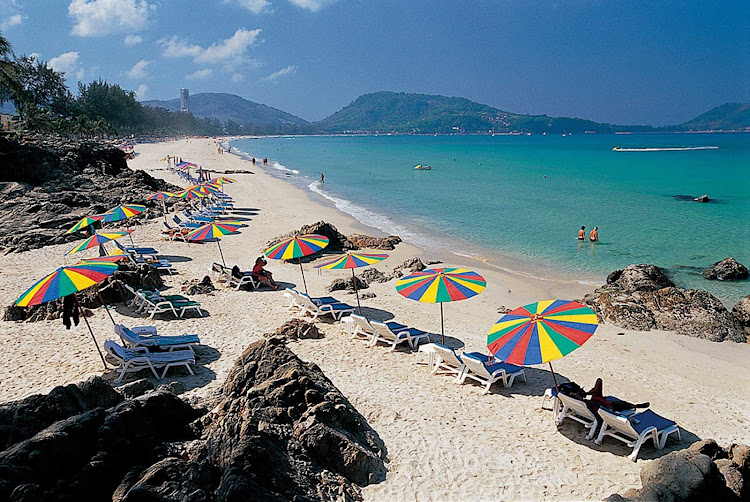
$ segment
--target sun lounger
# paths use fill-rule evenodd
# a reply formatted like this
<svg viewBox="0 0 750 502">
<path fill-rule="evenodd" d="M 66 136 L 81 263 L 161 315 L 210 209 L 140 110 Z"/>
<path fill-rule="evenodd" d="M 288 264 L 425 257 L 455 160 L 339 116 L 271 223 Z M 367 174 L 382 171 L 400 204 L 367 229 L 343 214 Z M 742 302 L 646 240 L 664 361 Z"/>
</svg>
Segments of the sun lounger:
<svg viewBox="0 0 750 502">
<path fill-rule="evenodd" d="M 180 228 L 195 229 L 201 227 L 202 223 L 197 222 L 185 221 L 181 220 L 177 215 L 172 216 L 172 221 Z"/>
<path fill-rule="evenodd" d="M 195 356 L 191 350 L 181 350 L 177 351 L 156 353 L 138 352 L 124 348 L 115 342 L 110 340 L 106 340 L 104 346 L 106 351 L 117 361 L 118 365 L 116 369 L 120 374 L 114 383 L 120 383 L 126 373 L 135 372 L 145 369 L 150 369 L 156 379 L 162 380 L 170 368 L 180 366 L 184 366 L 191 375 L 195 375 L 190 365 L 195 365 Z M 160 376 L 157 372 L 156 368 L 165 368 Z"/>
<path fill-rule="evenodd" d="M 292 288 L 286 288 L 285 295 L 290 302 L 289 307 L 288 305 L 289 310 L 297 309 L 304 312 L 304 307 L 305 301 L 301 293 Z M 335 303 L 340 303 L 337 299 L 329 296 L 327 297 L 308 297 L 311 301 L 317 305 L 321 305 Z"/>
<path fill-rule="evenodd" d="M 669 435 L 676 433 L 677 439 L 681 440 L 679 427 L 675 422 L 661 416 L 650 410 L 632 414 L 626 417 L 600 408 L 598 412 L 603 421 L 602 425 L 595 443 L 600 445 L 605 436 L 610 436 L 621 441 L 634 448 L 628 458 L 635 462 L 640 449 L 644 441 L 651 439 L 656 449 L 663 449 L 665 445 Z"/>
<path fill-rule="evenodd" d="M 168 239 L 173 241 L 178 240 L 186 241 L 185 235 L 182 231 L 182 228 L 169 226 L 166 222 L 162 222 L 163 228 L 162 232 L 162 236 Z"/>
<path fill-rule="evenodd" d="M 370 324 L 375 331 L 375 335 L 370 345 L 374 346 L 379 342 L 383 342 L 390 345 L 392 352 L 396 347 L 399 343 L 407 342 L 412 350 L 417 348 L 420 341 L 425 340 L 429 341 L 429 335 L 423 331 L 400 324 L 396 322 L 388 322 L 386 323 L 372 320 Z"/>
<path fill-rule="evenodd" d="M 214 262 L 211 267 L 210 275 L 213 280 L 221 282 L 226 282 L 227 278 L 231 275 L 231 269 L 221 264 Z"/>
<path fill-rule="evenodd" d="M 558 391 L 557 397 L 562 405 L 562 409 L 557 416 L 557 426 L 561 425 L 564 419 L 568 418 L 582 424 L 585 428 L 589 429 L 586 439 L 590 440 L 595 436 L 598 425 L 597 417 L 594 414 L 588 407 L 585 402 L 562 393 Z"/>
<path fill-rule="evenodd" d="M 146 334 L 141 330 L 138 332 L 132 330 L 121 324 L 116 324 L 114 328 L 115 332 L 120 338 L 125 346 L 131 349 L 145 348 L 147 351 L 152 348 L 164 349 L 170 351 L 177 349 L 187 349 L 193 351 L 193 347 L 201 342 L 197 334 L 163 336 L 157 335 L 154 327 L 154 334 Z"/>
<path fill-rule="evenodd" d="M 353 313 L 355 308 L 345 303 L 335 302 L 337 303 L 325 303 L 319 305 L 312 301 L 310 297 L 304 293 L 298 292 L 299 297 L 302 303 L 301 305 L 303 314 L 308 313 L 313 316 L 313 320 L 317 320 L 318 317 L 322 315 L 330 315 L 335 320 L 341 320 L 344 314 L 349 314 Z"/>
<path fill-rule="evenodd" d="M 238 277 L 232 274 L 230 270 L 225 283 L 228 287 L 233 287 L 238 291 L 243 285 L 250 284 L 253 289 L 257 289 L 263 285 L 270 287 L 268 284 L 258 281 L 249 273 L 244 273 L 244 271 L 240 277 Z"/>
<path fill-rule="evenodd" d="M 149 314 L 151 320 L 157 313 L 172 312 L 175 317 L 182 318 L 188 310 L 194 310 L 202 317 L 204 317 L 200 303 L 191 300 L 181 295 L 174 295 L 162 296 L 157 292 L 150 293 L 143 291 L 134 291 L 136 297 L 133 302 L 133 305 L 138 305 L 136 311 Z"/>
<path fill-rule="evenodd" d="M 522 377 L 526 383 L 526 376 L 523 368 L 503 362 L 493 357 L 488 356 L 478 352 L 472 352 L 462 354 L 461 360 L 465 366 L 464 372 L 461 383 L 468 377 L 485 385 L 484 394 L 488 393 L 492 384 L 500 380 L 505 387 L 511 387 L 516 377 Z"/>
<path fill-rule="evenodd" d="M 145 257 L 149 256 L 154 258 L 158 255 L 158 251 L 151 247 L 144 247 L 124 246 L 117 241 L 113 241 L 116 247 L 122 251 L 128 253 L 133 254 L 137 256 Z"/>
<path fill-rule="evenodd" d="M 427 345 L 434 351 L 434 365 L 432 369 L 432 373 L 435 374 L 441 369 L 446 371 L 450 374 L 455 374 L 456 376 L 454 380 L 456 383 L 460 383 L 465 369 L 465 365 L 460 356 L 457 355 L 454 350 L 446 346 L 435 343 Z"/>
</svg>

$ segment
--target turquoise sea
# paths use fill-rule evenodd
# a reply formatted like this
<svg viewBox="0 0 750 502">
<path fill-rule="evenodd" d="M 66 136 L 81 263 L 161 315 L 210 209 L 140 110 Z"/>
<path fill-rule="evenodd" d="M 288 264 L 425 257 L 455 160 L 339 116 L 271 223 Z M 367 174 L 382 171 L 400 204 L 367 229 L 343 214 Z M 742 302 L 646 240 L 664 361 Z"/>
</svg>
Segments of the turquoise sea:
<svg viewBox="0 0 750 502">
<path fill-rule="evenodd" d="M 750 134 L 684 134 L 582 135 L 560 136 L 321 136 L 244 139 L 232 142 L 233 150 L 269 160 L 267 171 L 299 185 L 366 224 L 396 234 L 428 249 L 445 248 L 456 253 L 486 257 L 501 265 L 539 277 L 563 276 L 598 285 L 609 271 L 635 263 L 650 263 L 665 268 L 679 286 L 708 289 L 730 305 L 750 292 L 750 282 L 724 283 L 703 280 L 698 271 L 729 255 L 750 266 Z M 677 151 L 613 152 L 614 146 L 647 148 L 715 146 L 719 149 Z M 576 235 L 583 224 L 587 232 L 598 225 L 601 243 L 577 242 Z M 691 199 L 706 193 L 713 201 L 699 204 Z M 415 164 L 431 165 L 432 171 L 414 171 Z M 320 172 L 325 173 L 325 184 L 319 184 Z"/>
</svg>

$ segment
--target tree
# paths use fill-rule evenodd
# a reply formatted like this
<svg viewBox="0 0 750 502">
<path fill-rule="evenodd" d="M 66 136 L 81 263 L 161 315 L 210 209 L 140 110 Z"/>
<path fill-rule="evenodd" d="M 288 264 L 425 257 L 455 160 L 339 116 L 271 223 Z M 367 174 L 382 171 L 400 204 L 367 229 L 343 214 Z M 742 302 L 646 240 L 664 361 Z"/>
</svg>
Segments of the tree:
<svg viewBox="0 0 750 502">
<path fill-rule="evenodd" d="M 24 101 L 25 96 L 23 88 L 18 81 L 16 74 L 16 66 L 10 42 L 0 34 L 0 105 L 6 102 L 20 103 Z"/>
<path fill-rule="evenodd" d="M 40 112 L 47 111 L 58 117 L 69 117 L 72 113 L 73 97 L 65 84 L 64 74 L 51 69 L 45 61 L 38 61 L 34 56 L 23 56 L 16 59 L 16 77 L 19 84 L 23 87 L 24 95 L 21 99 L 14 99 L 15 106 L 22 118 L 27 119 Z"/>
</svg>

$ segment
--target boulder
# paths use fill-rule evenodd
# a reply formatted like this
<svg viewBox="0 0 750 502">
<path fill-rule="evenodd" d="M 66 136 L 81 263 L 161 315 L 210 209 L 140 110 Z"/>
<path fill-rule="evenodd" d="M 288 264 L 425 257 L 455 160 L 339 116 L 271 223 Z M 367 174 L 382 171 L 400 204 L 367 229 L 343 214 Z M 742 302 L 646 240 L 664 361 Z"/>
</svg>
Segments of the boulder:
<svg viewBox="0 0 750 502">
<path fill-rule="evenodd" d="M 266 248 L 278 243 L 295 235 L 315 234 L 322 235 L 329 239 L 329 244 L 325 247 L 326 251 L 355 250 L 363 248 L 390 250 L 395 249 L 395 245 L 403 241 L 397 236 L 376 237 L 360 234 L 354 234 L 348 237 L 338 231 L 334 225 L 323 221 L 320 221 L 313 224 L 303 226 L 297 231 L 282 235 L 268 242 Z"/>
<path fill-rule="evenodd" d="M 748 330 L 750 327 L 750 294 L 740 300 L 732 309 L 732 314 L 741 326 Z"/>
<path fill-rule="evenodd" d="M 416 257 L 407 260 L 393 269 L 393 276 L 399 278 L 405 275 L 407 275 L 424 270 L 426 266 L 420 258 Z"/>
<path fill-rule="evenodd" d="M 308 322 L 302 319 L 295 319 L 297 318 L 287 321 L 274 332 L 271 336 L 277 337 L 281 339 L 288 339 L 292 340 L 303 339 L 319 339 L 324 337 L 324 334 L 318 330 L 314 323 Z"/>
<path fill-rule="evenodd" d="M 378 283 L 383 283 L 389 281 L 391 277 L 378 270 L 374 268 L 366 268 L 362 273 L 358 274 L 360 278 L 369 283 L 377 282 Z"/>
<path fill-rule="evenodd" d="M 401 238 L 397 236 L 380 237 L 376 237 L 360 234 L 353 234 L 348 237 L 349 241 L 357 248 L 377 249 L 384 250 L 394 250 L 396 245 L 402 242 Z"/>
<path fill-rule="evenodd" d="M 154 387 L 150 380 L 146 378 L 141 379 L 122 385 L 116 389 L 117 391 L 127 398 L 133 398 L 141 396 L 154 389 Z"/>
<path fill-rule="evenodd" d="M 748 269 L 743 265 L 739 263 L 732 257 L 728 257 L 721 261 L 715 263 L 710 267 L 702 271 L 704 278 L 711 280 L 740 280 L 747 279 L 749 275 Z"/>
<path fill-rule="evenodd" d="M 367 282 L 359 277 L 349 277 L 345 278 L 337 278 L 326 288 L 328 292 L 338 291 L 343 290 L 354 292 L 356 281 L 356 289 L 359 290 L 367 289 L 369 286 Z"/>
<path fill-rule="evenodd" d="M 696 198 L 695 197 L 695 201 L 702 203 L 709 202 L 710 200 L 710 198 L 706 195 L 708 194 L 704 194 L 700 196 Z"/>
<path fill-rule="evenodd" d="M 622 290 L 626 292 L 645 291 L 655 291 L 665 287 L 676 286 L 667 277 L 659 267 L 652 265 L 641 264 L 637 265 L 631 265 L 623 269 L 617 270 L 609 274 L 606 280 L 607 284 L 613 284 L 617 286 Z"/>
</svg>

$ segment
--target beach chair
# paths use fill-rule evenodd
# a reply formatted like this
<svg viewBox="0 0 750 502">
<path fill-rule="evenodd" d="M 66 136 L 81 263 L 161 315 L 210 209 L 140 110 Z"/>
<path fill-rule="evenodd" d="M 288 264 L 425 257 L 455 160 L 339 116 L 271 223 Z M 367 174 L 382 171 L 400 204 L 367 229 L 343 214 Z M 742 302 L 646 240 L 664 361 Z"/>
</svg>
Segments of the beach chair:
<svg viewBox="0 0 750 502">
<path fill-rule="evenodd" d="M 153 319 L 154 316 L 159 313 L 170 312 L 177 318 L 182 318 L 188 310 L 194 310 L 202 317 L 204 317 L 200 303 L 185 298 L 180 295 L 174 297 L 150 296 L 142 292 L 136 292 L 140 297 L 142 308 L 139 310 L 149 315 L 149 319 Z"/>
<path fill-rule="evenodd" d="M 226 282 L 228 277 L 231 275 L 231 270 L 223 265 L 218 263 L 214 262 L 211 267 L 210 275 L 213 281 Z"/>
<path fill-rule="evenodd" d="M 350 314 L 354 312 L 355 308 L 345 303 L 335 302 L 337 303 L 329 303 L 317 304 L 305 293 L 297 292 L 302 303 L 302 314 L 308 313 L 313 316 L 313 321 L 317 320 L 318 317 L 324 315 L 330 315 L 334 320 L 339 321 L 346 314 Z"/>
<path fill-rule="evenodd" d="M 585 402 L 558 391 L 556 398 L 561 402 L 562 409 L 557 415 L 556 425 L 560 426 L 566 417 L 584 425 L 589 431 L 585 439 L 590 440 L 595 436 L 598 424 L 597 418 L 591 410 L 587 406 Z"/>
<path fill-rule="evenodd" d="M 252 274 L 243 272 L 243 275 L 239 277 L 234 276 L 231 272 L 230 269 L 224 284 L 230 287 L 234 287 L 238 291 L 243 285 L 250 284 L 254 290 L 266 284 L 260 281 L 256 281 Z"/>
<path fill-rule="evenodd" d="M 190 365 L 195 365 L 195 356 L 192 350 L 183 350 L 168 352 L 154 353 L 142 352 L 126 349 L 113 341 L 107 340 L 104 345 L 106 352 L 117 361 L 118 366 L 114 369 L 120 373 L 114 383 L 120 383 L 123 379 L 126 373 L 138 372 L 144 369 L 150 369 L 154 376 L 159 380 L 163 379 L 169 369 L 173 367 L 184 366 L 191 375 L 195 375 Z M 158 368 L 165 368 L 160 376 L 156 369 Z"/>
<path fill-rule="evenodd" d="M 113 240 L 114 243 L 117 248 L 122 251 L 129 254 L 134 255 L 137 257 L 151 257 L 155 259 L 158 254 L 157 250 L 151 247 L 144 247 L 124 246 L 117 241 Z"/>
<path fill-rule="evenodd" d="M 163 349 L 168 351 L 172 351 L 178 349 L 186 349 L 193 351 L 193 347 L 201 342 L 197 334 L 163 336 L 157 335 L 155 328 L 147 334 L 142 329 L 137 332 L 132 330 L 121 324 L 116 324 L 114 330 L 125 346 L 133 350 L 142 349 L 148 351 L 152 348 Z"/>
<path fill-rule="evenodd" d="M 464 372 L 460 383 L 464 382 L 467 377 L 486 385 L 482 393 L 487 395 L 493 383 L 501 381 L 505 387 L 511 387 L 516 377 L 521 377 L 526 382 L 524 368 L 503 362 L 493 357 L 488 356 L 479 352 L 471 352 L 462 354 L 461 360 L 465 366 Z"/>
<path fill-rule="evenodd" d="M 182 229 L 178 227 L 173 227 L 169 226 L 167 222 L 162 222 L 163 229 L 161 233 L 163 237 L 173 241 L 180 240 L 184 242 L 186 241 L 185 234 L 183 234 Z"/>
<path fill-rule="evenodd" d="M 397 345 L 406 341 L 412 350 L 416 349 L 422 340 L 429 341 L 429 335 L 423 331 L 400 324 L 396 322 L 389 322 L 371 321 L 370 324 L 375 331 L 375 335 L 370 346 L 375 346 L 379 341 L 390 345 L 393 352 Z"/>
<path fill-rule="evenodd" d="M 304 310 L 304 306 L 305 300 L 302 296 L 307 296 L 311 301 L 317 305 L 320 305 L 336 303 L 341 303 L 335 298 L 330 296 L 324 297 L 309 297 L 308 295 L 301 293 L 296 290 L 292 288 L 286 288 L 285 293 L 288 293 L 292 301 L 293 305 L 290 305 L 290 309 L 293 308 L 297 308 L 300 310 Z"/>
<path fill-rule="evenodd" d="M 376 336 L 376 332 L 374 328 L 367 319 L 363 316 L 351 313 L 349 317 L 351 321 L 352 325 L 350 329 L 350 339 L 363 339 L 368 342 L 368 346 L 372 346 L 372 341 Z"/>
<path fill-rule="evenodd" d="M 179 228 L 186 228 L 192 230 L 200 227 L 204 224 L 201 223 L 181 220 L 177 215 L 173 215 L 172 220 Z"/>
<path fill-rule="evenodd" d="M 634 448 L 632 452 L 628 457 L 631 461 L 635 462 L 640 449 L 644 441 L 651 439 L 656 449 L 663 449 L 670 434 L 676 434 L 678 442 L 681 438 L 679 426 L 675 422 L 661 416 L 650 410 L 645 411 L 625 416 L 600 408 L 597 413 L 604 420 L 595 443 L 600 446 L 604 437 L 609 436 L 619 440 Z"/>
<path fill-rule="evenodd" d="M 454 380 L 456 383 L 460 383 L 465 369 L 465 365 L 460 356 L 457 355 L 454 350 L 446 346 L 435 343 L 427 345 L 434 351 L 434 364 L 432 369 L 432 373 L 435 374 L 440 370 L 444 370 L 449 374 L 455 374 L 456 376 Z"/>
</svg>

